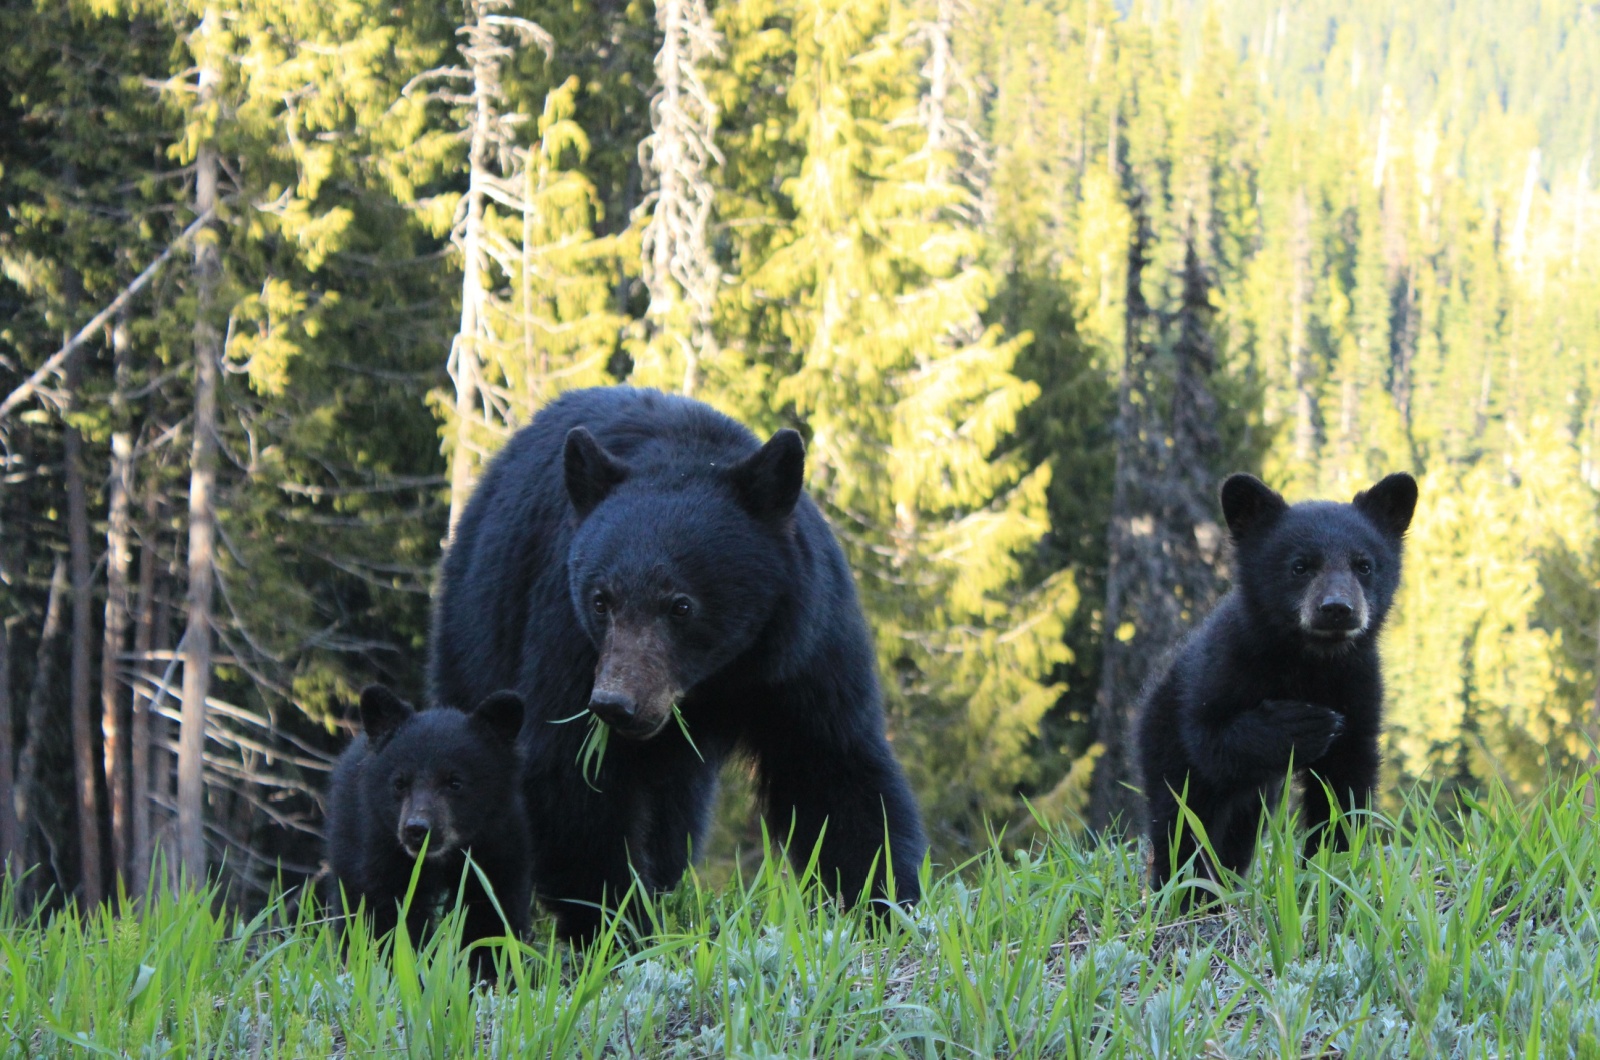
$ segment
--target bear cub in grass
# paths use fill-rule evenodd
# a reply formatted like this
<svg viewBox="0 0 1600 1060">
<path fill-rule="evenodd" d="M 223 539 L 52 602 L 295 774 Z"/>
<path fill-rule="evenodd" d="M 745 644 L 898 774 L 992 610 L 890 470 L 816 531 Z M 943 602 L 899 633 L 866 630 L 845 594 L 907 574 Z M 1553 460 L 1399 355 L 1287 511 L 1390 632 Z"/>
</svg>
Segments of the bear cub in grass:
<svg viewBox="0 0 1600 1060">
<path fill-rule="evenodd" d="M 1377 639 L 1400 579 L 1402 541 L 1417 502 L 1417 483 L 1404 473 L 1389 475 L 1348 504 L 1318 501 L 1291 505 L 1254 476 L 1234 474 L 1221 485 L 1221 503 L 1235 551 L 1234 585 L 1205 622 L 1180 646 L 1168 669 L 1147 695 L 1138 719 L 1138 751 L 1149 816 L 1153 885 L 1161 886 L 1198 851 L 1192 829 L 1180 817 L 1178 794 L 1201 820 L 1220 866 L 1242 874 L 1251 861 L 1264 801 L 1275 797 L 1291 763 L 1304 782 L 1303 809 L 1308 853 L 1328 841 L 1329 789 L 1345 812 L 1367 807 L 1376 783 L 1382 683 Z M 1201 871 L 1216 880 L 1216 868 L 1202 860 Z"/>
<path fill-rule="evenodd" d="M 445 707 L 417 712 L 386 688 L 372 685 L 362 692 L 360 707 L 363 729 L 338 760 L 331 781 L 326 825 L 329 858 L 334 877 L 334 902 L 341 886 L 352 911 L 363 898 L 377 936 L 394 928 L 420 851 L 427 849 L 405 924 L 414 942 L 454 906 L 459 889 L 465 914 L 462 944 L 527 930 L 531 900 L 530 835 L 521 788 L 521 762 L 515 741 L 523 720 L 524 703 L 514 691 L 488 695 L 471 714 Z M 489 881 L 501 909 L 498 913 L 476 874 L 465 867 L 468 852 Z M 490 967 L 485 955 L 477 959 L 480 973 Z"/>
</svg>

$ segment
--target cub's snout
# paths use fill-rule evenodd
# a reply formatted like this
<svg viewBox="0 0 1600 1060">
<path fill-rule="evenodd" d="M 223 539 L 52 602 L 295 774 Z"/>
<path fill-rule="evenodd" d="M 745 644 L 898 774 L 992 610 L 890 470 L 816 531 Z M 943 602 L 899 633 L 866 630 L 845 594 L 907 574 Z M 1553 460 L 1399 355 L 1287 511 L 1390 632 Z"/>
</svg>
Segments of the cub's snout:
<svg viewBox="0 0 1600 1060">
<path fill-rule="evenodd" d="M 1355 639 L 1365 633 L 1370 623 L 1370 610 L 1366 593 L 1355 570 L 1358 563 L 1336 562 L 1325 568 L 1312 579 L 1302 598 L 1299 613 L 1299 623 L 1303 632 L 1320 639 L 1337 640 Z"/>
<path fill-rule="evenodd" d="M 442 858 L 457 851 L 463 844 L 451 803 L 452 784 L 459 791 L 462 782 L 457 776 L 425 777 L 420 784 L 409 787 L 402 801 L 398 818 L 398 841 L 409 856 L 415 857 L 427 840 L 427 855 L 430 860 Z"/>
</svg>

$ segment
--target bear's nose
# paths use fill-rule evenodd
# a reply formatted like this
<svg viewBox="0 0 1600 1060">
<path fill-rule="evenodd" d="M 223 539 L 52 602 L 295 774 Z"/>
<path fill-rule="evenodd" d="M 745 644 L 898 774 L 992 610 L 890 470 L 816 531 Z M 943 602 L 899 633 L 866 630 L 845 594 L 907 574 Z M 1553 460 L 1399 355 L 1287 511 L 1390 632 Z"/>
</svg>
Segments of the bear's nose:
<svg viewBox="0 0 1600 1060">
<path fill-rule="evenodd" d="M 632 722 L 637 712 L 637 707 L 633 698 L 622 692 L 596 689 L 592 694 L 589 706 L 590 711 L 608 725 L 626 727 Z"/>
<path fill-rule="evenodd" d="M 1338 596 L 1331 596 L 1324 599 L 1320 605 L 1320 613 L 1326 618 L 1338 621 L 1345 621 L 1351 617 L 1353 610 L 1348 600 Z"/>
<path fill-rule="evenodd" d="M 414 817 L 407 820 L 402 829 L 402 836 L 405 843 L 411 847 L 419 847 L 429 834 L 430 828 L 427 820 L 420 817 Z"/>
</svg>

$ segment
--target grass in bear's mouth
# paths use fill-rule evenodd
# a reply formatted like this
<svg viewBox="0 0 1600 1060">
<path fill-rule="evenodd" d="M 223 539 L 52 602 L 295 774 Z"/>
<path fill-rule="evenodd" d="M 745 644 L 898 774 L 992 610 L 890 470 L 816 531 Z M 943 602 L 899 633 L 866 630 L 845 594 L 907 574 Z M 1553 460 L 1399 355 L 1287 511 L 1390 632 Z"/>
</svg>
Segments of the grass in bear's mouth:
<svg viewBox="0 0 1600 1060">
<path fill-rule="evenodd" d="M 591 712 L 587 710 L 566 718 L 554 720 L 552 724 L 564 724 L 587 715 L 589 726 L 579 750 L 577 761 L 584 781 L 593 791 L 600 791 L 596 784 L 612 728 Z M 675 702 L 672 706 L 672 715 L 685 739 L 698 758 L 704 763 L 704 757 L 693 740 L 679 705 Z"/>
<path fill-rule="evenodd" d="M 674 702 L 672 709 L 673 718 L 675 719 L 684 738 L 701 762 L 706 761 L 691 736 L 685 719 L 678 704 Z"/>
</svg>

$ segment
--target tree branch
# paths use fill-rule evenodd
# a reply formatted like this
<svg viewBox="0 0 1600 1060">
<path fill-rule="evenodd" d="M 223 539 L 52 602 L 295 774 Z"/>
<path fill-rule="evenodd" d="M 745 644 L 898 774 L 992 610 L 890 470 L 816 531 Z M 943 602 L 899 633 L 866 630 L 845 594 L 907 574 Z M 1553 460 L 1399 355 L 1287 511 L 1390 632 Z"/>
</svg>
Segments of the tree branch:
<svg viewBox="0 0 1600 1060">
<path fill-rule="evenodd" d="M 61 370 L 70 356 L 87 341 L 88 337 L 102 327 L 152 280 L 164 264 L 205 225 L 213 219 L 215 210 L 208 210 L 198 217 L 110 303 L 95 316 L 21 385 L 0 403 L 0 424 L 18 406 L 39 390 L 45 378 Z"/>
</svg>

